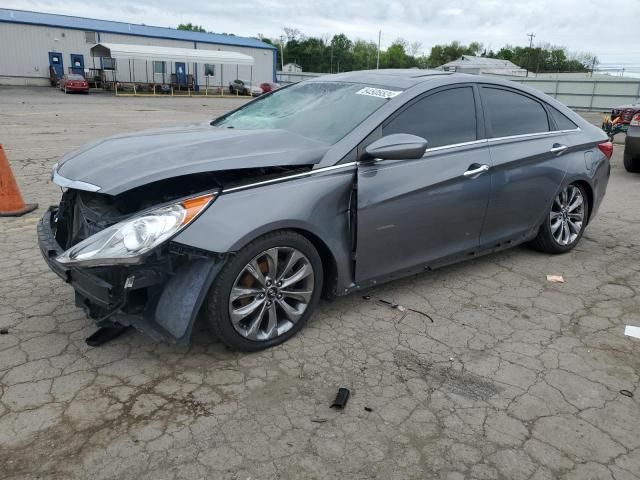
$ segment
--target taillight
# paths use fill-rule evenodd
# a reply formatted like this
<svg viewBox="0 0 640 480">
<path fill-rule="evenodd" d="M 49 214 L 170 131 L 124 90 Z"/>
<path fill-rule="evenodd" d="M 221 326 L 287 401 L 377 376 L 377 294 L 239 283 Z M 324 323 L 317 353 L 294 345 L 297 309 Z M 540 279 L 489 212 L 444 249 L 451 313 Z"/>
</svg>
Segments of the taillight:
<svg viewBox="0 0 640 480">
<path fill-rule="evenodd" d="M 630 122 L 630 126 L 640 126 L 640 113 L 636 113 L 638 114 L 635 114 Z"/>
<path fill-rule="evenodd" d="M 613 153 L 613 143 L 609 141 L 608 141 L 598 145 L 598 147 L 603 154 L 607 157 L 607 160 L 611 160 L 610 159 Z"/>
</svg>

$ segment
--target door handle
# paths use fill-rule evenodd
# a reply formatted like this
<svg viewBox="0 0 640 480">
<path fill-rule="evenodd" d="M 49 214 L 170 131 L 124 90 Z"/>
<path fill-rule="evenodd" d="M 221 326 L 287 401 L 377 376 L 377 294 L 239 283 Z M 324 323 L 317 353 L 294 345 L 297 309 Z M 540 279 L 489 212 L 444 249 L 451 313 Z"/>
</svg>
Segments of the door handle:
<svg viewBox="0 0 640 480">
<path fill-rule="evenodd" d="M 490 169 L 489 165 L 484 164 L 480 165 L 476 164 L 472 164 L 469 168 L 474 168 L 462 173 L 466 177 L 474 177 L 486 172 Z M 477 167 L 475 168 L 472 167 Z"/>
<path fill-rule="evenodd" d="M 549 151 L 549 152 L 559 154 L 567 150 L 568 148 L 568 146 L 567 145 L 563 145 L 556 143 L 555 143 Z"/>
</svg>

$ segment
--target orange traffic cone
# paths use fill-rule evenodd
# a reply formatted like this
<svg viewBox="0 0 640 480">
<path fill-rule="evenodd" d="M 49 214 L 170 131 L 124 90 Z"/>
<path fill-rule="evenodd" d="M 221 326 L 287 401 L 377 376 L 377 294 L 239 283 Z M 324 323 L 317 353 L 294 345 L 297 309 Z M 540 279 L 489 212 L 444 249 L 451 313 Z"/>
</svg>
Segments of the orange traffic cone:
<svg viewBox="0 0 640 480">
<path fill-rule="evenodd" d="M 0 216 L 20 216 L 35 210 L 39 204 L 25 204 L 21 195 L 2 145 L 0 143 Z"/>
</svg>

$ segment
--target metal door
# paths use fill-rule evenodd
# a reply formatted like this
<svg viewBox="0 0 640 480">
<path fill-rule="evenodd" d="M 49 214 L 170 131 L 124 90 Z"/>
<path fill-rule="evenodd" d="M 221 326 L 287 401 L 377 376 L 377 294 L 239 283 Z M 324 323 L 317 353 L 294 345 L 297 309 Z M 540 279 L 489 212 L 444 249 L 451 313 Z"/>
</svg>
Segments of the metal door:
<svg viewBox="0 0 640 480">
<path fill-rule="evenodd" d="M 186 67 L 185 63 L 181 62 L 177 62 L 175 63 L 176 75 L 177 83 L 180 85 L 186 85 Z"/>
<path fill-rule="evenodd" d="M 63 59 L 62 54 L 58 52 L 48 52 L 49 60 L 49 66 L 53 71 L 57 79 L 61 78 L 64 74 Z"/>
<path fill-rule="evenodd" d="M 84 76 L 84 58 L 82 54 L 70 54 L 71 64 L 71 70 L 73 74 L 78 74 Z"/>
</svg>

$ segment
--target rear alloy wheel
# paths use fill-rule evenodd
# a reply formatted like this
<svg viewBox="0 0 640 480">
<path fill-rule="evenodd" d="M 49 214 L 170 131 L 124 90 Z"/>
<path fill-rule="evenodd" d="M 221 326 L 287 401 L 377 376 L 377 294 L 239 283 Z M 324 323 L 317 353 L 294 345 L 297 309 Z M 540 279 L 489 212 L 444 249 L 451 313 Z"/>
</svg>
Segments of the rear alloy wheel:
<svg viewBox="0 0 640 480">
<path fill-rule="evenodd" d="M 301 329 L 311 315 L 319 299 L 323 278 L 321 260 L 314 246 L 303 236 L 295 232 L 283 231 L 263 236 L 252 242 L 231 258 L 221 271 L 209 294 L 206 311 L 212 331 L 224 342 L 234 348 L 247 351 L 255 351 L 282 343 Z"/>
<path fill-rule="evenodd" d="M 540 229 L 537 236 L 532 242 L 532 246 L 537 249 L 549 253 L 564 253 L 575 247 L 582 236 L 588 219 L 589 207 L 587 196 L 583 187 L 577 184 L 570 184 L 562 189 L 554 200 L 548 215 Z"/>
</svg>

